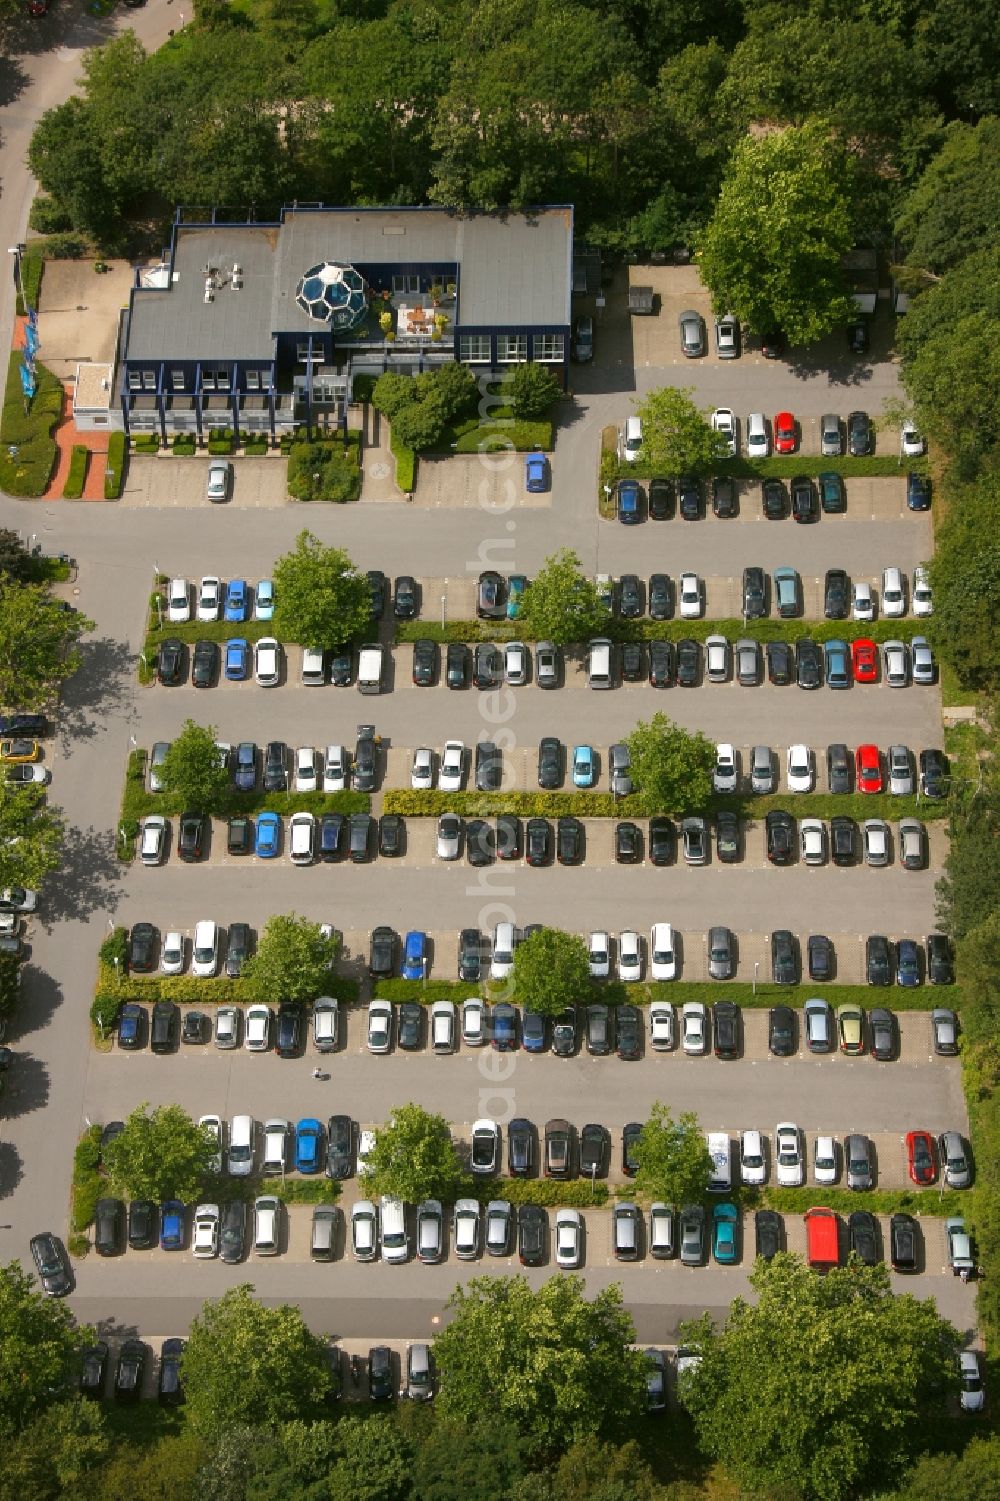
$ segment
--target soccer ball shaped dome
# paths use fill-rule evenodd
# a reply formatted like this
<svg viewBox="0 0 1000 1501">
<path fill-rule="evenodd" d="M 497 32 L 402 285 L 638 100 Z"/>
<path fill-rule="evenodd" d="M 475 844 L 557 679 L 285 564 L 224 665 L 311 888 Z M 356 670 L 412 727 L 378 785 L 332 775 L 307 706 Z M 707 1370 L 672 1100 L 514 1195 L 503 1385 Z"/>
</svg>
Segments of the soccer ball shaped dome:
<svg viewBox="0 0 1000 1501">
<path fill-rule="evenodd" d="M 362 321 L 367 311 L 367 294 L 364 280 L 353 267 L 327 261 L 310 268 L 300 279 L 296 292 L 296 302 L 309 317 L 319 322 L 330 323 L 337 329 L 352 329 Z"/>
</svg>

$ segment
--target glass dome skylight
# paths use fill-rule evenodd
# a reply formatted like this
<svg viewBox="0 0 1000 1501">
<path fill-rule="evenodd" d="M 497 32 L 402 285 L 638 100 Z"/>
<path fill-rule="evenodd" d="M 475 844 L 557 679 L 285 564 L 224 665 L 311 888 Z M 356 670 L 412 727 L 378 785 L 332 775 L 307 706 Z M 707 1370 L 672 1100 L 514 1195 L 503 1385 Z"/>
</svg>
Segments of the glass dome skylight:
<svg viewBox="0 0 1000 1501">
<path fill-rule="evenodd" d="M 367 292 L 364 280 L 353 267 L 327 261 L 310 268 L 301 278 L 296 289 L 296 303 L 314 321 L 331 324 L 334 329 L 350 330 L 360 324 L 367 312 Z"/>
</svg>

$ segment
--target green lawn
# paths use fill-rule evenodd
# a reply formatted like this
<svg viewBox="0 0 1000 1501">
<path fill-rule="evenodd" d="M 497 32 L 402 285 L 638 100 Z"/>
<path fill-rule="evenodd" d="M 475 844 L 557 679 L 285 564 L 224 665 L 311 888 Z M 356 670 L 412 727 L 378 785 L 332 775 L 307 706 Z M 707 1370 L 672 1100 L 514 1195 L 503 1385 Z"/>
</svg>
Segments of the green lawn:
<svg viewBox="0 0 1000 1501">
<path fill-rule="evenodd" d="M 54 374 L 37 360 L 35 367 L 37 388 L 26 410 L 19 374 L 21 354 L 11 350 L 3 407 L 0 416 L 0 490 L 14 496 L 41 497 L 49 484 L 56 466 L 57 446 L 51 435 L 61 416 L 64 396 L 63 387 Z"/>
</svg>

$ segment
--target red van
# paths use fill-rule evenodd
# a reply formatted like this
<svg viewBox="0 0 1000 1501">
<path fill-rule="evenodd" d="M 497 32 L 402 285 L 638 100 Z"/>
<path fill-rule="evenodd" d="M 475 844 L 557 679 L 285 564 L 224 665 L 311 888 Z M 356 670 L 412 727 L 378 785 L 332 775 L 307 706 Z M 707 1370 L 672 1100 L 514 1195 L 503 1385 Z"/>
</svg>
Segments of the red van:
<svg viewBox="0 0 1000 1501">
<path fill-rule="evenodd" d="M 829 1208 L 815 1207 L 809 1209 L 804 1216 L 806 1227 L 808 1264 L 817 1270 L 824 1271 L 839 1264 L 839 1223 L 837 1214 Z"/>
</svg>

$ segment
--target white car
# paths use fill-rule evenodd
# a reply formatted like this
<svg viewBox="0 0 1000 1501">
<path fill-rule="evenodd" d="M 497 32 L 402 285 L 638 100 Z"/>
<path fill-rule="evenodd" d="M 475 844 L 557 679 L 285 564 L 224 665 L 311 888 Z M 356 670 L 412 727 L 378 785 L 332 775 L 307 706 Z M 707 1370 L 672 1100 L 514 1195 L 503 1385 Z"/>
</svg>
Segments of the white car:
<svg viewBox="0 0 1000 1501">
<path fill-rule="evenodd" d="M 168 824 L 166 818 L 160 815 L 151 815 L 145 819 L 142 825 L 140 840 L 140 859 L 142 864 L 152 866 L 162 864 L 166 854 L 168 834 Z"/>
<path fill-rule="evenodd" d="M 767 426 L 763 412 L 751 412 L 747 419 L 744 432 L 744 439 L 747 456 L 751 458 L 767 458 L 770 448 Z"/>
<path fill-rule="evenodd" d="M 456 1008 L 453 1002 L 445 999 L 434 1002 L 431 1007 L 431 1015 L 430 1038 L 432 1051 L 440 1055 L 452 1053 L 455 1047 L 456 1027 Z"/>
<path fill-rule="evenodd" d="M 280 678 L 281 646 L 277 639 L 264 637 L 257 641 L 254 648 L 255 678 L 258 685 L 264 687 L 272 687 L 278 685 Z"/>
<path fill-rule="evenodd" d="M 561 1208 L 556 1211 L 554 1239 L 555 1261 L 560 1269 L 572 1270 L 580 1266 L 582 1257 L 583 1225 L 581 1212 L 574 1208 Z"/>
<path fill-rule="evenodd" d="M 527 683 L 528 677 L 528 664 L 531 656 L 523 642 L 511 641 L 504 646 L 504 672 L 507 685 L 512 686 L 521 686 Z"/>
<path fill-rule="evenodd" d="M 628 930 L 619 934 L 617 967 L 619 979 L 624 982 L 637 982 L 641 979 L 642 969 L 641 943 L 637 932 Z"/>
<path fill-rule="evenodd" d="M 884 820 L 872 818 L 864 821 L 862 826 L 864 859 L 866 865 L 873 867 L 886 867 L 890 860 L 890 833 L 888 825 Z"/>
<path fill-rule="evenodd" d="M 173 975 L 181 974 L 185 966 L 185 941 L 182 934 L 177 930 L 167 932 L 164 937 L 161 949 L 161 969 L 164 974 Z"/>
<path fill-rule="evenodd" d="M 487 1039 L 487 1010 L 484 1002 L 477 997 L 471 997 L 462 1002 L 461 1011 L 462 1041 L 465 1046 L 480 1047 L 484 1045 Z"/>
<path fill-rule="evenodd" d="M 438 859 L 445 861 L 453 861 L 459 858 L 461 841 L 462 821 L 458 814 L 446 813 L 439 817 L 437 826 L 436 853 Z"/>
<path fill-rule="evenodd" d="M 826 828 L 822 820 L 811 818 L 801 819 L 799 826 L 800 834 L 800 848 L 803 861 L 806 865 L 818 866 L 824 864 L 826 859 Z"/>
<path fill-rule="evenodd" d="M 207 622 L 218 620 L 221 608 L 223 588 L 221 579 L 216 576 L 204 576 L 201 580 L 197 606 L 197 620 Z"/>
<path fill-rule="evenodd" d="M 219 1246 L 220 1212 L 219 1205 L 206 1203 L 197 1206 L 194 1216 L 192 1240 L 192 1249 L 194 1257 L 200 1259 L 211 1259 L 218 1255 Z"/>
<path fill-rule="evenodd" d="M 884 570 L 882 576 L 881 606 L 883 615 L 888 618 L 899 618 L 906 614 L 906 602 L 903 577 L 899 568 L 892 567 Z"/>
<path fill-rule="evenodd" d="M 391 1044 L 393 1007 L 391 1002 L 374 998 L 369 1004 L 367 1026 L 367 1049 L 374 1054 L 384 1054 L 389 1052 Z"/>
<path fill-rule="evenodd" d="M 216 1149 L 209 1163 L 210 1170 L 216 1173 L 222 1173 L 223 1155 L 222 1120 L 218 1115 L 204 1115 L 198 1119 L 198 1125 L 206 1130 L 211 1137 L 213 1144 Z"/>
<path fill-rule="evenodd" d="M 900 451 L 902 457 L 915 457 L 923 455 L 926 450 L 926 442 L 912 421 L 906 421 L 901 428 L 901 438 Z"/>
<path fill-rule="evenodd" d="M 741 1133 L 739 1145 L 741 1181 L 745 1186 L 761 1186 L 766 1182 L 767 1168 L 763 1138 L 758 1130 L 746 1130 Z"/>
<path fill-rule="evenodd" d="M 679 611 L 681 618 L 690 619 L 699 618 L 702 614 L 703 604 L 701 582 L 697 573 L 685 572 L 680 575 L 678 599 L 679 603 Z"/>
<path fill-rule="evenodd" d="M 737 452 L 737 428 L 735 415 L 731 409 L 725 408 L 718 408 L 713 413 L 711 420 L 711 425 L 714 430 L 725 438 L 730 456 L 735 456 Z"/>
<path fill-rule="evenodd" d="M 638 459 L 642 445 L 642 430 L 641 421 L 638 416 L 629 416 L 625 421 L 623 433 L 621 439 L 621 452 L 624 459 L 629 462 L 634 462 Z"/>
<path fill-rule="evenodd" d="M 933 615 L 933 592 L 929 576 L 929 571 L 926 565 L 919 565 L 913 570 L 911 596 L 911 611 L 914 616 L 926 618 Z"/>
<path fill-rule="evenodd" d="M 214 459 L 209 463 L 207 485 L 207 497 L 209 501 L 225 501 L 229 493 L 231 477 L 233 472 L 231 462 L 226 459 Z"/>
<path fill-rule="evenodd" d="M 792 1123 L 784 1122 L 777 1125 L 775 1129 L 775 1167 L 777 1185 L 783 1187 L 798 1187 L 804 1183 L 804 1167 L 799 1128 Z"/>
<path fill-rule="evenodd" d="M 911 656 L 911 671 L 913 684 L 925 685 L 934 684 L 935 670 L 932 652 L 929 642 L 925 636 L 919 635 L 911 638 L 910 646 Z"/>
<path fill-rule="evenodd" d="M 411 790 L 429 790 L 433 788 L 434 779 L 433 766 L 433 753 L 428 747 L 419 747 L 414 752 L 411 769 Z"/>
<path fill-rule="evenodd" d="M 907 686 L 909 678 L 906 644 L 900 640 L 892 640 L 883 644 L 884 676 L 890 687 L 898 688 Z"/>
<path fill-rule="evenodd" d="M 682 1044 L 684 1052 L 691 1055 L 705 1054 L 708 1032 L 706 1007 L 704 1003 L 696 1001 L 685 1002 L 682 1008 Z"/>
<path fill-rule="evenodd" d="M 514 924 L 508 921 L 497 923 L 494 929 L 489 973 L 492 980 L 506 979 L 513 969 L 516 934 Z"/>
<path fill-rule="evenodd" d="M 351 1236 L 352 1250 L 356 1260 L 364 1262 L 376 1261 L 378 1254 L 378 1222 L 376 1206 L 369 1200 L 359 1200 L 351 1208 Z"/>
<path fill-rule="evenodd" d="M 854 621 L 871 622 L 874 618 L 874 601 L 871 585 L 864 581 L 856 581 L 853 586 L 852 618 Z"/>
<path fill-rule="evenodd" d="M 461 790 L 465 753 L 464 743 L 459 740 L 447 740 L 444 746 L 440 761 L 438 777 L 438 786 L 441 791 L 450 792 L 457 792 Z"/>
<path fill-rule="evenodd" d="M 814 771 L 812 754 L 810 748 L 803 744 L 797 744 L 789 747 L 787 752 L 786 771 L 788 790 L 794 793 L 808 793 L 812 791 L 814 783 Z"/>
<path fill-rule="evenodd" d="M 677 956 L 673 931 L 671 923 L 659 922 L 652 926 L 650 934 L 650 976 L 653 981 L 670 981 L 677 978 Z"/>
<path fill-rule="evenodd" d="M 978 1352 L 966 1349 L 959 1354 L 960 1406 L 964 1412 L 980 1412 L 985 1406 L 985 1391 Z"/>
<path fill-rule="evenodd" d="M 325 748 L 322 781 L 322 789 L 324 793 L 342 791 L 346 789 L 348 774 L 348 763 L 345 746 L 332 744 Z"/>
<path fill-rule="evenodd" d="M 604 931 L 595 931 L 590 933 L 588 943 L 588 953 L 591 978 L 598 979 L 608 978 L 610 971 L 610 942 L 608 933 Z"/>
<path fill-rule="evenodd" d="M 358 1178 L 362 1178 L 369 1173 L 369 1160 L 376 1143 L 377 1132 L 368 1128 L 360 1130 L 356 1157 Z"/>
<path fill-rule="evenodd" d="M 170 623 L 185 623 L 191 621 L 191 604 L 189 583 L 186 578 L 176 578 L 169 581 L 167 592 L 167 618 Z"/>
<path fill-rule="evenodd" d="M 657 1051 L 670 1051 L 674 1045 L 674 1017 L 673 1008 L 668 1002 L 654 1001 L 649 1006 L 650 1039 L 652 1048 Z"/>
<path fill-rule="evenodd" d="M 215 976 L 218 968 L 219 950 L 219 930 L 217 924 L 209 919 L 197 922 L 194 935 L 192 954 L 192 972 L 195 976 L 206 978 Z"/>
<path fill-rule="evenodd" d="M 817 1136 L 814 1143 L 813 1162 L 814 1181 L 819 1185 L 827 1186 L 836 1184 L 838 1174 L 836 1145 L 833 1136 Z"/>
<path fill-rule="evenodd" d="M 737 764 L 735 747 L 729 743 L 718 743 L 716 749 L 716 760 L 712 775 L 713 788 L 716 793 L 734 793 L 737 788 Z"/>
<path fill-rule="evenodd" d="M 729 672 L 729 645 L 726 637 L 721 635 L 710 635 L 705 642 L 705 668 L 706 676 L 710 682 L 725 682 Z"/>
<path fill-rule="evenodd" d="M 245 1016 L 244 1046 L 248 1051 L 266 1051 L 270 1045 L 272 1012 L 270 1006 L 263 1004 L 256 1004 L 247 1008 Z"/>
<path fill-rule="evenodd" d="M 295 758 L 294 785 L 294 792 L 312 792 L 318 790 L 318 778 L 315 747 L 298 747 Z"/>
</svg>

